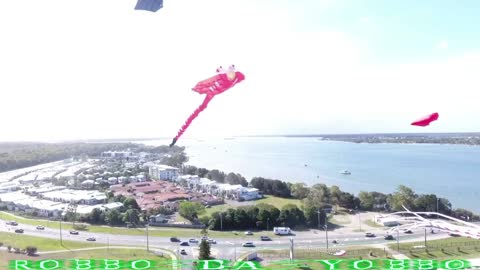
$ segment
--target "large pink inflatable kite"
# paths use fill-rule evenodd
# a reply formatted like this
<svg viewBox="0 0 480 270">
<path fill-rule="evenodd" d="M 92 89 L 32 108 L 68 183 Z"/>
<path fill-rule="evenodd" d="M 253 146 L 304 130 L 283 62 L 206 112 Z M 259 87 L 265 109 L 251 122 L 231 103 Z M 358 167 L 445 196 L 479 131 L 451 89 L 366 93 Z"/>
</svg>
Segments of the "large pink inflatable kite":
<svg viewBox="0 0 480 270">
<path fill-rule="evenodd" d="M 226 70 L 220 67 L 216 70 L 218 74 L 212 77 L 202 81 L 198 82 L 196 86 L 192 90 L 200 94 L 205 94 L 206 96 L 203 102 L 190 116 L 180 130 L 169 146 L 172 147 L 189 126 L 194 119 L 207 107 L 208 103 L 212 100 L 215 95 L 220 94 L 231 88 L 237 84 L 245 79 L 245 75 L 240 72 L 235 70 L 235 66 L 233 65 Z"/>
<path fill-rule="evenodd" d="M 410 124 L 416 126 L 420 126 L 424 127 L 429 125 L 431 122 L 435 121 L 439 118 L 439 114 L 436 112 L 435 112 L 416 121 Z"/>
</svg>

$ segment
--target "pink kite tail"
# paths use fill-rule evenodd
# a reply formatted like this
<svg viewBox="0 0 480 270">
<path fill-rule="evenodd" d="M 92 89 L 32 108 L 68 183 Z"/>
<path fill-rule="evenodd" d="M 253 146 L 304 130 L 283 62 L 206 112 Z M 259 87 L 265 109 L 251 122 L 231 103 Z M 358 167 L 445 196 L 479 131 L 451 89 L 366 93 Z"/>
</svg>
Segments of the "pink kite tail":
<svg viewBox="0 0 480 270">
<path fill-rule="evenodd" d="M 185 123 L 179 131 L 176 137 L 175 137 L 170 145 L 171 148 L 182 135 L 190 125 L 192 122 L 200 113 L 201 112 L 206 109 L 208 104 L 212 99 L 214 96 L 215 95 L 207 94 L 203 102 L 189 117 Z"/>
</svg>

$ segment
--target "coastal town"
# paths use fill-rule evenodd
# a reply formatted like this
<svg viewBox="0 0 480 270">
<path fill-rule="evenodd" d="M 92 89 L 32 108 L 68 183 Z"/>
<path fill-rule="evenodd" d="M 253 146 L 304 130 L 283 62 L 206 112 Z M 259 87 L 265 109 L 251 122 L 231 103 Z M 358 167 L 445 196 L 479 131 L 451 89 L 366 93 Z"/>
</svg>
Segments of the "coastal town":
<svg viewBox="0 0 480 270">
<path fill-rule="evenodd" d="M 0 174 L 0 209 L 24 213 L 29 215 L 47 218 L 59 218 L 68 211 L 74 211 L 78 218 L 90 214 L 93 209 L 108 210 L 118 209 L 124 206 L 121 202 L 108 202 L 108 193 L 112 192 L 113 196 L 122 196 L 135 199 L 141 211 L 148 211 L 159 207 L 163 207 L 174 212 L 178 211 L 180 201 L 198 202 L 205 206 L 210 206 L 223 204 L 225 199 L 246 201 L 261 198 L 261 193 L 255 188 L 219 183 L 206 178 L 201 178 L 195 175 L 179 175 L 179 168 L 159 164 L 159 156 L 146 153 L 134 153 L 127 150 L 115 152 L 103 152 L 100 158 L 94 159 L 75 160 L 71 159 L 8 172 Z M 166 221 L 174 224 L 175 220 L 166 220 L 163 215 L 152 217 L 156 222 L 162 217 L 162 222 Z"/>
</svg>

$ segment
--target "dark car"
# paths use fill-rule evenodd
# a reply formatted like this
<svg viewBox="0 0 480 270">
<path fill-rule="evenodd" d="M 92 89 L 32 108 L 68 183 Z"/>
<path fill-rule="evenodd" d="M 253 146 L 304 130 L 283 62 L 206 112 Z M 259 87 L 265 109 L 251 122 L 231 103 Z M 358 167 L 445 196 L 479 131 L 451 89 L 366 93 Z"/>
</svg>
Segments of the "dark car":
<svg viewBox="0 0 480 270">
<path fill-rule="evenodd" d="M 77 231 L 70 231 L 69 233 L 72 235 L 77 235 L 80 233 Z"/>
<path fill-rule="evenodd" d="M 90 237 L 85 240 L 89 241 L 95 241 L 97 240 L 93 237 Z"/>
<path fill-rule="evenodd" d="M 179 241 L 181 240 L 176 237 L 171 237 L 170 240 L 172 242 L 181 242 Z"/>
<path fill-rule="evenodd" d="M 185 249 L 183 249 L 179 252 L 183 255 L 187 255 L 187 251 L 186 253 Z"/>
<path fill-rule="evenodd" d="M 411 230 L 407 229 L 403 231 L 405 232 L 403 233 L 408 234 L 412 234 L 413 232 Z"/>
<path fill-rule="evenodd" d="M 386 240 L 394 240 L 394 237 L 391 235 L 387 235 L 383 238 Z"/>
<path fill-rule="evenodd" d="M 18 224 L 18 223 L 14 221 L 11 221 L 6 223 L 8 225 L 17 226 Z"/>
<path fill-rule="evenodd" d="M 187 242 L 183 242 L 179 245 L 184 246 L 189 246 L 189 243 Z"/>
<path fill-rule="evenodd" d="M 45 230 L 45 227 L 43 226 L 37 226 L 36 229 L 39 230 Z"/>
<path fill-rule="evenodd" d="M 449 236 L 456 237 L 460 237 L 460 235 L 455 233 L 449 233 Z"/>
<path fill-rule="evenodd" d="M 267 236 L 261 236 L 260 239 L 261 237 L 261 241 L 271 241 L 271 238 Z"/>
<path fill-rule="evenodd" d="M 16 228 L 15 233 L 24 233 L 24 230 L 22 229 L 17 229 Z"/>
<path fill-rule="evenodd" d="M 376 237 L 376 235 L 372 233 L 367 233 L 366 232 L 365 237 L 373 238 L 371 237 Z"/>
</svg>

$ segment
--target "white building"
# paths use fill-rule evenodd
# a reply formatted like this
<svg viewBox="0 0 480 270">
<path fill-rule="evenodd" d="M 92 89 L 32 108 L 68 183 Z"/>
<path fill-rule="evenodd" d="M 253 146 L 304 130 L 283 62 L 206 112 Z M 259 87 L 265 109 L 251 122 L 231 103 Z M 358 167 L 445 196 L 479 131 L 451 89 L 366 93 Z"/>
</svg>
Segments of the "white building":
<svg viewBox="0 0 480 270">
<path fill-rule="evenodd" d="M 104 193 L 94 190 L 76 190 L 64 189 L 66 190 L 49 192 L 40 195 L 45 199 L 52 200 L 50 201 L 69 203 L 73 201 L 79 204 L 84 204 L 91 205 L 104 203 L 106 200 L 106 196 Z"/>
<path fill-rule="evenodd" d="M 154 164 L 149 166 L 149 173 L 151 178 L 155 180 L 168 180 L 172 181 L 177 179 L 178 175 L 178 168 L 173 167 L 169 166 L 163 165 Z"/>
<path fill-rule="evenodd" d="M 259 199 L 263 197 L 260 193 L 258 189 L 254 188 L 248 188 L 242 187 L 238 193 L 238 198 L 239 198 L 246 201 L 250 200 L 254 200 Z"/>
</svg>

